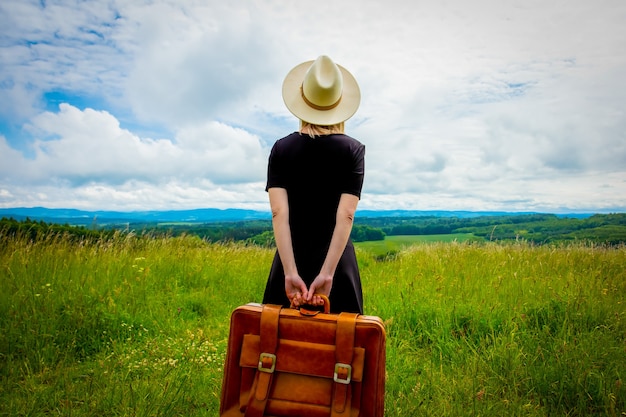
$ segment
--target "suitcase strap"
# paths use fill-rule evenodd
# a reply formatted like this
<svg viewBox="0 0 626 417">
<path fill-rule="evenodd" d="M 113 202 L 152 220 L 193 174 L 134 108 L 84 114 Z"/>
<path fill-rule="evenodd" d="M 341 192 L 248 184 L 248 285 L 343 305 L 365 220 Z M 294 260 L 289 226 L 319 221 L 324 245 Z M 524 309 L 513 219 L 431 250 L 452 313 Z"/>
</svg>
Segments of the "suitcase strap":
<svg viewBox="0 0 626 417">
<path fill-rule="evenodd" d="M 331 413 L 331 417 L 340 417 L 350 415 L 351 409 L 351 390 L 352 364 L 357 314 L 341 312 L 338 317 L 337 322 L 335 351 L 336 359 L 334 374 L 333 393 Z"/>
<path fill-rule="evenodd" d="M 260 348 L 261 352 L 259 358 L 258 366 L 252 391 L 245 413 L 245 417 L 262 417 L 264 414 L 272 382 L 274 370 L 276 365 L 276 351 L 278 343 L 278 326 L 281 307 L 276 305 L 265 305 L 261 313 L 260 328 Z"/>
</svg>

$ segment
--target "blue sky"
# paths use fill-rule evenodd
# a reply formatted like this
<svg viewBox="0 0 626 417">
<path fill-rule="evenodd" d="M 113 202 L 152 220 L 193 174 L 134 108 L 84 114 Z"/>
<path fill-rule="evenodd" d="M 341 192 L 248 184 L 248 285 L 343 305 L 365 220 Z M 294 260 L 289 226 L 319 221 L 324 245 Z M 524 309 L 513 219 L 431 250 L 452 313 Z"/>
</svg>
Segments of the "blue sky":
<svg viewBox="0 0 626 417">
<path fill-rule="evenodd" d="M 90 0 L 85 1 L 3 0 L 0 8 L 0 207 L 40 206 L 114 210 L 179 209 L 206 207 L 268 209 L 264 186 L 267 156 L 274 141 L 296 129 L 298 124 L 283 105 L 280 93 L 284 76 L 296 64 L 326 54 L 350 70 L 361 85 L 363 99 L 358 113 L 346 123 L 347 132 L 366 144 L 366 178 L 360 209 L 556 211 L 588 211 L 603 212 L 626 211 L 626 46 L 626 2 L 619 0 L 575 0 L 566 2 L 477 0 L 473 1 L 284 1 Z"/>
</svg>

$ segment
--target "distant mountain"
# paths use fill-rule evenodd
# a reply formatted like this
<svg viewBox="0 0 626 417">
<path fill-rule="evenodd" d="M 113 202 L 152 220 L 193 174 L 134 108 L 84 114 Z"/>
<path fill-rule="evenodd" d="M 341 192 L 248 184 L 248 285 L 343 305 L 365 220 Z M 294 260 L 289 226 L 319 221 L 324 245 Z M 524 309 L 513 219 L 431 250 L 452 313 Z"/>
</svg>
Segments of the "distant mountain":
<svg viewBox="0 0 626 417">
<path fill-rule="evenodd" d="M 32 208 L 0 208 L 0 218 L 5 217 L 20 220 L 29 219 L 51 223 L 79 225 L 88 225 L 96 223 L 100 225 L 127 223 L 156 223 L 179 222 L 208 223 L 253 220 L 267 220 L 271 219 L 270 211 L 260 211 L 240 209 L 219 209 L 211 208 L 187 210 L 147 211 L 120 212 L 116 211 L 85 211 L 73 209 L 54 209 L 39 207 Z M 537 214 L 532 212 L 476 211 L 456 211 L 434 210 L 428 211 L 406 210 L 358 210 L 357 217 L 421 217 L 425 216 L 471 218 L 485 216 L 497 216 L 531 214 Z M 573 213 L 571 214 L 558 214 L 559 217 L 586 218 L 594 213 Z"/>
<path fill-rule="evenodd" d="M 262 219 L 271 219 L 270 212 L 239 209 L 216 209 L 212 208 L 188 210 L 148 211 L 119 212 L 115 211 L 85 211 L 73 209 L 53 209 L 36 207 L 34 208 L 0 208 L 0 217 L 13 218 L 17 220 L 22 220 L 28 218 L 32 220 L 41 220 L 47 222 L 75 224 L 91 224 L 95 222 L 99 224 L 140 223 L 188 222 L 199 223 L 205 223 L 229 221 L 238 221 Z"/>
</svg>

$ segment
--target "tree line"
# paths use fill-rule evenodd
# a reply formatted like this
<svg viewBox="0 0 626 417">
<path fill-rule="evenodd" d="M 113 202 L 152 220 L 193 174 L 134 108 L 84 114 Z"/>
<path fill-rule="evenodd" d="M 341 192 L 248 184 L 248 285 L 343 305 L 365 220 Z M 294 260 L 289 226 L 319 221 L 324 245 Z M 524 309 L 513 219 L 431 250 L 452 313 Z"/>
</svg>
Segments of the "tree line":
<svg viewBox="0 0 626 417">
<path fill-rule="evenodd" d="M 112 237 L 116 234 L 116 230 L 112 229 L 101 229 L 90 227 L 65 224 L 48 223 L 27 218 L 20 221 L 10 218 L 3 217 L 0 221 L 0 238 L 7 237 L 13 237 L 17 235 L 29 237 L 32 240 L 40 238 L 49 238 L 52 236 L 68 236 L 73 239 L 98 238 L 108 238 Z"/>
<path fill-rule="evenodd" d="M 613 214 L 596 214 L 586 218 L 561 217 L 554 214 L 528 214 L 493 216 L 482 216 L 470 218 L 426 216 L 422 217 L 372 218 L 357 219 L 357 224 L 366 224 L 372 227 L 379 228 L 386 236 L 403 235 L 425 235 L 469 233 L 489 241 L 524 240 L 538 244 L 577 240 L 584 240 L 615 245 L 626 243 L 626 213 L 615 213 Z"/>
<path fill-rule="evenodd" d="M 474 217 L 470 218 L 426 216 L 418 217 L 357 217 L 350 238 L 355 242 L 383 240 L 386 236 L 409 235 L 433 235 L 469 233 L 488 241 L 523 240 L 538 244 L 577 240 L 582 240 L 617 245 L 626 243 L 626 212 L 612 214 L 596 214 L 586 218 L 576 218 L 562 217 L 552 214 L 528 214 Z M 94 224 L 90 227 L 52 224 L 28 219 L 21 221 L 4 218 L 0 220 L 0 230 L 3 234 L 24 233 L 32 237 L 53 233 L 60 234 L 70 234 L 78 238 L 95 237 L 109 237 L 116 233 L 132 232 L 150 236 L 170 236 L 193 235 L 210 242 L 242 241 L 263 246 L 275 246 L 271 220 L 254 220 L 234 222 L 204 223 L 176 223 L 165 225 L 146 223 L 125 224 L 117 226 L 99 226 Z"/>
</svg>

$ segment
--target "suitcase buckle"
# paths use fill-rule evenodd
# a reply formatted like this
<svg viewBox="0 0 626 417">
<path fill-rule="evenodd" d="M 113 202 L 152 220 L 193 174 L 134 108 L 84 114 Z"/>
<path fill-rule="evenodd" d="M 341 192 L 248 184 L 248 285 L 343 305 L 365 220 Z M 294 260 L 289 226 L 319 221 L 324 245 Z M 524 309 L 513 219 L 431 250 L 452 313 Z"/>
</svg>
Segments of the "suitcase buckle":
<svg viewBox="0 0 626 417">
<path fill-rule="evenodd" d="M 351 381 L 351 377 L 352 369 L 351 365 L 342 363 L 335 363 L 334 377 L 333 378 L 335 382 L 343 384 L 349 384 Z"/>
<path fill-rule="evenodd" d="M 276 363 L 276 355 L 274 354 L 262 352 L 260 355 L 257 369 L 262 372 L 269 373 L 273 373 L 275 369 Z"/>
</svg>

